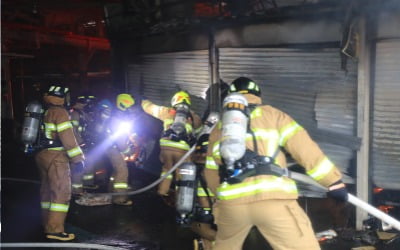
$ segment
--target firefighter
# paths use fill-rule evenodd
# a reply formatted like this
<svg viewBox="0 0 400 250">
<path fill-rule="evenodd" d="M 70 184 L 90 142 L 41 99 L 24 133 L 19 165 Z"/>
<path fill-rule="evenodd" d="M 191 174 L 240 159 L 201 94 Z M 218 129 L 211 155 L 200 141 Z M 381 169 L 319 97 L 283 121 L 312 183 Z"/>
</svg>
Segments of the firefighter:
<svg viewBox="0 0 400 250">
<path fill-rule="evenodd" d="M 241 249 L 244 241 L 251 228 L 255 226 L 268 241 L 274 249 L 321 249 L 316 239 L 309 219 L 297 202 L 298 195 L 295 181 L 285 176 L 283 170 L 286 166 L 286 161 L 283 149 L 305 168 L 307 174 L 324 186 L 328 187 L 328 196 L 341 201 L 346 201 L 348 194 L 340 172 L 310 137 L 305 129 L 301 126 L 287 114 L 271 106 L 261 104 L 261 92 L 259 86 L 249 78 L 239 77 L 230 84 L 229 95 L 225 98 L 223 120 L 210 134 L 206 163 L 205 176 L 208 186 L 217 196 L 213 211 L 218 229 L 214 249 Z"/>
<path fill-rule="evenodd" d="M 160 161 L 163 163 L 162 168 L 161 175 L 163 175 L 174 166 L 195 142 L 195 135 L 201 129 L 202 125 L 201 118 L 190 109 L 191 101 L 189 94 L 184 91 L 178 91 L 173 96 L 171 100 L 171 107 L 161 106 L 154 104 L 149 99 L 144 98 L 141 103 L 143 110 L 163 122 L 163 133 L 160 140 Z M 172 173 L 158 185 L 158 194 L 162 196 L 169 205 L 174 206 L 174 191 L 170 189 L 174 176 Z M 190 162 L 189 156 L 184 162 Z"/>
<path fill-rule="evenodd" d="M 86 156 L 89 156 L 88 152 L 90 148 L 90 144 L 87 140 L 85 134 L 87 127 L 89 123 L 93 122 L 92 111 L 96 98 L 94 95 L 88 94 L 84 94 L 77 97 L 75 103 L 70 110 L 71 121 L 73 126 L 75 136 L 79 145 L 80 145 L 84 152 Z M 87 157 L 86 164 L 85 173 L 75 174 L 72 175 L 72 195 L 81 195 L 85 189 L 95 189 L 94 181 L 93 164 L 90 164 L 91 160 Z"/>
<path fill-rule="evenodd" d="M 41 186 L 40 190 L 42 214 L 45 236 L 47 239 L 59 241 L 69 241 L 75 239 L 75 234 L 64 232 L 64 224 L 69 208 L 69 204 L 71 197 L 71 175 L 70 171 L 79 173 L 84 171 L 84 155 L 74 135 L 72 126 L 68 112 L 64 105 L 68 103 L 69 95 L 69 89 L 58 84 L 53 84 L 45 94 L 43 99 L 47 107 L 44 114 L 40 145 L 41 149 L 35 156 L 35 160 L 40 172 L 41 180 Z"/>
<path fill-rule="evenodd" d="M 128 182 L 129 172 L 127 162 L 125 161 L 125 157 L 129 157 L 132 153 L 134 149 L 131 141 L 131 137 L 134 136 L 134 121 L 138 119 L 139 114 L 137 105 L 135 106 L 135 102 L 132 96 L 126 93 L 123 93 L 116 96 L 116 108 L 112 111 L 108 129 L 109 136 L 107 140 L 110 140 L 112 144 L 108 148 L 106 153 L 110 161 L 113 168 L 112 181 L 112 191 L 117 193 L 120 192 L 126 192 L 130 190 Z M 112 200 L 113 204 L 129 206 L 133 204 L 132 200 L 126 195 L 119 195 L 115 196 L 114 195 Z"/>
<path fill-rule="evenodd" d="M 200 237 L 194 239 L 194 250 L 208 250 L 212 249 L 212 245 L 215 240 L 216 232 L 216 225 L 214 224 L 214 220 L 212 212 L 212 206 L 215 202 L 215 196 L 207 186 L 204 176 L 204 171 L 206 160 L 206 155 L 208 147 L 209 134 L 210 130 L 206 133 L 200 135 L 197 141 L 195 150 L 191 157 L 192 162 L 196 163 L 197 171 L 197 177 L 198 181 L 196 207 L 195 205 L 193 218 L 190 224 L 190 229 Z M 211 128 L 218 119 L 217 117 L 212 117 L 217 114 L 210 113 L 203 126 Z"/>
</svg>

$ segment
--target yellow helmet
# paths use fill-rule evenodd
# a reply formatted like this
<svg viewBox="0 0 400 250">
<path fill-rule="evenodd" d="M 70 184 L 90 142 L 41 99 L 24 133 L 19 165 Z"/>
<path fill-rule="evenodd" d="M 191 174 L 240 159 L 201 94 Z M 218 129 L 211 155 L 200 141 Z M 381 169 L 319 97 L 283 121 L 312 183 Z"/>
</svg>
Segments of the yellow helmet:
<svg viewBox="0 0 400 250">
<path fill-rule="evenodd" d="M 180 91 L 176 93 L 175 93 L 171 100 L 171 104 L 173 107 L 178 104 L 185 102 L 187 105 L 191 105 L 191 102 L 190 97 L 188 93 L 184 91 Z"/>
<path fill-rule="evenodd" d="M 116 104 L 117 108 L 123 111 L 125 111 L 129 108 L 135 104 L 135 101 L 133 97 L 129 94 L 123 93 L 124 94 L 119 94 L 116 99 Z"/>
</svg>

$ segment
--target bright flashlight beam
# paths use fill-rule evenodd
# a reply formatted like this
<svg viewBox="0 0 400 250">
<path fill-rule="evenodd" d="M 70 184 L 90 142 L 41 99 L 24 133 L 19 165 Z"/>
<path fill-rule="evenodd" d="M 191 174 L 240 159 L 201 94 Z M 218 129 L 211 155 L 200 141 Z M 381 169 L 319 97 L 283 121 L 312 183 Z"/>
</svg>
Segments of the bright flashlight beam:
<svg viewBox="0 0 400 250">
<path fill-rule="evenodd" d="M 118 124 L 117 129 L 113 135 L 113 137 L 117 137 L 122 135 L 126 135 L 130 133 L 132 129 L 132 122 L 120 122 L 122 123 Z"/>
<path fill-rule="evenodd" d="M 90 157 L 97 157 L 100 155 L 104 154 L 108 148 L 112 146 L 119 136 L 126 135 L 130 132 L 133 126 L 133 122 L 121 122 L 118 126 L 117 130 L 113 135 L 109 137 L 99 144 L 92 148 L 88 154 L 90 154 L 89 158 Z"/>
</svg>

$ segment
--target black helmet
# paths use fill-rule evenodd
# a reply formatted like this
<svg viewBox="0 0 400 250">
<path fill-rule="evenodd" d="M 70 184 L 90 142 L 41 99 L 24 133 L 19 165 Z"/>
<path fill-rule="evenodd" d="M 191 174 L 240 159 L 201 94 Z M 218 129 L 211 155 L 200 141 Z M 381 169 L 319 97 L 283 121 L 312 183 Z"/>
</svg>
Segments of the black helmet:
<svg viewBox="0 0 400 250">
<path fill-rule="evenodd" d="M 259 97 L 261 96 L 261 92 L 259 86 L 252 80 L 248 78 L 244 77 L 240 77 L 236 79 L 231 83 L 231 84 L 228 91 L 229 93 L 238 92 L 243 94 L 247 94 L 247 93 L 255 95 Z"/>
<path fill-rule="evenodd" d="M 60 97 L 61 98 L 65 98 L 69 92 L 69 88 L 64 86 L 60 84 L 51 84 L 47 92 L 47 95 L 52 96 Z"/>
<path fill-rule="evenodd" d="M 77 97 L 76 101 L 80 103 L 85 104 L 93 103 L 96 99 L 96 97 L 94 95 L 85 93 L 86 94 L 81 95 Z"/>
</svg>

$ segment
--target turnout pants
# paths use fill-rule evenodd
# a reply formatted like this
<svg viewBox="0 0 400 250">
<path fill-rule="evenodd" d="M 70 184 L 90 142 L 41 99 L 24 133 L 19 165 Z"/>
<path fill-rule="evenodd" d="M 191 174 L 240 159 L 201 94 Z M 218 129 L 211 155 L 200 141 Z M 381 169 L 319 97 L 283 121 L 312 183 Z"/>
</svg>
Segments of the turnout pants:
<svg viewBox="0 0 400 250">
<path fill-rule="evenodd" d="M 42 222 L 44 227 L 45 233 L 57 233 L 64 232 L 64 224 L 67 214 L 71 197 L 71 178 L 70 174 L 69 161 L 65 151 L 56 151 L 44 149 L 35 156 L 35 160 L 38 167 L 41 179 L 41 186 L 40 190 L 42 213 Z"/>
<path fill-rule="evenodd" d="M 215 240 L 216 230 L 213 228 L 212 228 L 211 224 L 198 222 L 197 223 L 196 221 L 191 223 L 190 227 L 192 231 L 199 235 L 204 244 L 204 250 L 211 250 L 212 248 L 213 243 Z"/>
<path fill-rule="evenodd" d="M 309 250 L 320 249 L 319 244 L 314 234 L 310 220 L 301 207 L 298 205 L 297 200 L 280 200 L 275 199 L 271 200 L 265 200 L 244 204 L 235 205 L 229 204 L 224 204 L 218 201 L 214 207 L 214 211 L 215 221 L 218 227 L 215 244 L 213 250 L 238 250 L 242 249 L 242 245 L 252 226 L 256 226 L 263 236 L 267 240 L 274 250 L 302 250 L 306 249 Z"/>
<path fill-rule="evenodd" d="M 111 163 L 113 169 L 113 173 L 112 175 L 114 179 L 112 189 L 112 191 L 117 193 L 120 192 L 127 192 L 129 187 L 128 184 L 128 179 L 129 173 L 127 164 L 122 155 L 116 148 L 112 147 L 107 150 L 107 156 L 108 156 Z M 112 197 L 113 202 L 122 202 L 128 200 L 129 197 L 126 195 L 120 195 L 116 196 Z"/>
</svg>

